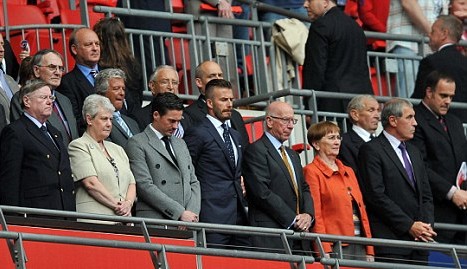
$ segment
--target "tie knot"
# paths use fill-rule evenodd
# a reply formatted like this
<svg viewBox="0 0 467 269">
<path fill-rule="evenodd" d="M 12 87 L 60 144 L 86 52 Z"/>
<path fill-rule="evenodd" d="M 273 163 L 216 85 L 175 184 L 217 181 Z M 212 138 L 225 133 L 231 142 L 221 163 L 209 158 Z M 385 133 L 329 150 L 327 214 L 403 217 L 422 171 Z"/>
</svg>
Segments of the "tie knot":
<svg viewBox="0 0 467 269">
<path fill-rule="evenodd" d="M 406 144 L 403 142 L 402 141 L 398 147 L 398 148 L 402 150 L 406 150 Z"/>
<path fill-rule="evenodd" d="M 43 125 L 40 127 L 41 131 L 46 132 L 47 132 L 47 127 L 44 125 Z"/>
<path fill-rule="evenodd" d="M 228 131 L 228 126 L 224 123 L 221 125 L 224 130 L 227 131 Z"/>
<path fill-rule="evenodd" d="M 163 136 L 162 139 L 164 142 L 169 142 L 169 137 L 167 136 Z"/>
<path fill-rule="evenodd" d="M 90 71 L 90 73 L 93 77 L 94 79 L 96 77 L 99 72 L 97 70 L 93 69 Z"/>
<path fill-rule="evenodd" d="M 119 112 L 117 111 L 113 112 L 113 114 L 114 118 L 118 119 L 122 117 L 121 116 Z"/>
</svg>

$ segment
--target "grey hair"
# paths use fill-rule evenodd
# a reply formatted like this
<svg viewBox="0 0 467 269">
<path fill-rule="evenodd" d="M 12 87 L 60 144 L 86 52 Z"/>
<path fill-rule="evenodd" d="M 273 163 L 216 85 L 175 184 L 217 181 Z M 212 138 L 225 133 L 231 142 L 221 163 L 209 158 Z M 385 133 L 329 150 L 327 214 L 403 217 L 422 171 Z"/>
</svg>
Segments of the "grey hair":
<svg viewBox="0 0 467 269">
<path fill-rule="evenodd" d="M 178 77 L 178 73 L 176 69 L 173 66 L 169 65 L 159 65 L 154 71 L 151 75 L 149 79 L 149 81 L 154 81 L 160 71 L 164 69 L 169 69 L 175 71 L 176 75 L 177 73 L 177 79 Z"/>
<path fill-rule="evenodd" d="M 95 84 L 94 88 L 96 93 L 98 94 L 105 95 L 108 89 L 109 85 L 109 80 L 113 78 L 120 78 L 126 81 L 126 76 L 123 70 L 116 68 L 109 68 L 103 70 L 99 72 L 95 79 Z"/>
<path fill-rule="evenodd" d="M 365 108 L 364 103 L 365 100 L 372 100 L 377 101 L 375 97 L 371 95 L 366 94 L 368 95 L 359 95 L 352 98 L 348 104 L 347 108 L 347 112 L 350 120 L 353 122 L 353 120 L 350 114 L 352 110 L 356 110 L 359 111 L 364 109 Z"/>
<path fill-rule="evenodd" d="M 403 113 L 403 108 L 408 107 L 412 108 L 414 106 L 408 100 L 400 98 L 393 98 L 385 103 L 383 109 L 381 113 L 381 121 L 384 128 L 388 126 L 389 124 L 389 117 L 392 116 L 398 117 L 402 117 Z"/>
<path fill-rule="evenodd" d="M 92 94 L 87 97 L 84 101 L 82 112 L 84 120 L 85 118 L 86 120 L 86 115 L 90 115 L 92 119 L 93 118 L 94 118 L 101 109 L 106 110 L 104 111 L 112 113 L 116 110 L 108 98 L 104 96 L 96 94 Z"/>
</svg>

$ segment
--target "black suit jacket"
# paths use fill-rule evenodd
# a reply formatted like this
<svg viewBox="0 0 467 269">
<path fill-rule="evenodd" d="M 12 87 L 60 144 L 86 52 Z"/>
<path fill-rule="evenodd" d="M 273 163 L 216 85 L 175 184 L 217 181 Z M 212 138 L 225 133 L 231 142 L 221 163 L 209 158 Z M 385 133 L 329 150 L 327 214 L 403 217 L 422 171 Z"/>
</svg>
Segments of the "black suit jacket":
<svg viewBox="0 0 467 269">
<path fill-rule="evenodd" d="M 140 129 L 143 130 L 147 127 L 148 124 L 152 123 L 152 118 L 153 118 L 151 113 L 152 107 L 152 103 L 149 103 L 149 104 L 141 108 L 134 111 L 130 116 L 137 122 Z"/>
<path fill-rule="evenodd" d="M 249 204 L 249 218 L 252 226 L 286 229 L 291 225 L 296 215 L 296 197 L 289 173 L 277 149 L 276 149 L 265 134 L 259 139 L 248 147 L 245 152 L 245 159 L 243 165 L 243 173 Z M 304 179 L 301 163 L 298 154 L 289 148 L 285 148 L 291 160 L 294 169 L 299 191 L 299 209 L 300 213 L 309 213 L 314 219 L 314 209 L 313 202 L 308 185 Z M 254 245 L 260 247 L 283 249 L 283 244 L 279 238 L 254 237 L 253 242 Z M 308 242 L 304 242 L 307 247 L 302 245 L 302 249 L 309 249 L 311 244 Z"/>
<path fill-rule="evenodd" d="M 425 91 L 424 86 L 426 78 L 430 72 L 436 70 L 451 75 L 454 79 L 456 83 L 456 93 L 453 99 L 456 102 L 467 102 L 467 57 L 461 54 L 457 49 L 455 45 L 450 45 L 424 58 L 420 63 L 415 86 L 414 92 L 411 97 L 422 99 L 425 95 Z M 450 109 L 450 113 L 456 115 L 463 122 L 467 122 L 467 110 L 463 109 Z"/>
<path fill-rule="evenodd" d="M 71 134 L 71 138 L 69 137 L 67 132 L 58 115 L 54 111 L 48 119 L 48 123 L 49 123 L 53 126 L 60 131 L 65 146 L 69 146 L 68 145 L 70 141 L 79 137 L 78 130 L 77 122 L 75 116 L 73 112 L 71 103 L 69 99 L 64 95 L 56 91 L 55 90 L 56 102 L 59 106 L 66 121 Z M 12 122 L 20 118 L 23 113 L 23 109 L 21 107 L 19 99 L 19 91 L 12 98 L 10 108 L 10 121 Z"/>
<path fill-rule="evenodd" d="M 125 148 L 129 138 L 125 131 L 122 128 L 118 123 L 115 118 L 112 121 L 112 130 L 107 140 L 119 145 L 124 148 Z M 133 135 L 140 133 L 140 129 L 136 121 L 129 117 L 124 115 L 121 115 L 121 116 L 129 128 Z"/>
<path fill-rule="evenodd" d="M 5 127 L 1 134 L 0 145 L 0 187 L 0 203 L 6 205 L 51 209 L 75 211 L 74 183 L 73 182 L 67 149 L 63 143 L 60 132 L 52 126 L 48 125 L 49 132 L 58 147 L 58 150 L 52 141 L 43 134 L 42 132 L 33 122 L 23 115 L 20 119 Z"/>
<path fill-rule="evenodd" d="M 303 69 L 303 88 L 321 91 L 354 93 L 359 94 L 373 94 L 372 88 L 369 76 L 366 51 L 366 38 L 362 29 L 354 20 L 342 12 L 337 6 L 329 10 L 325 15 L 319 18 L 311 24 L 309 33 L 305 49 L 305 59 Z M 318 109 L 324 111 L 345 112 L 348 103 L 337 99 L 324 99 L 320 98 L 318 102 Z M 305 105 L 308 106 L 307 99 Z"/>
<path fill-rule="evenodd" d="M 459 119 L 449 112 L 444 118 L 449 132 L 445 131 L 434 114 L 425 107 L 421 102 L 415 109 L 415 116 L 418 124 L 416 128 L 415 136 L 410 142 L 416 146 L 421 152 L 424 160 L 427 165 L 435 174 L 429 178 L 434 201 L 435 222 L 461 224 L 465 223 L 465 212 L 456 207 L 452 201 L 446 199 L 446 196 L 452 186 L 456 186 L 456 177 L 462 162 L 467 160 L 467 143 L 462 124 Z M 439 230 L 438 232 L 437 241 L 445 243 L 453 243 L 453 239 L 459 239 L 460 235 L 455 238 L 456 232 Z M 465 234 L 463 240 L 465 241 Z"/>
<path fill-rule="evenodd" d="M 192 127 L 199 125 L 203 121 L 206 116 L 207 112 L 207 106 L 203 96 L 200 95 L 198 99 L 184 110 L 183 116 L 182 125 L 185 131 L 186 131 Z M 241 115 L 239 112 L 233 109 L 232 112 L 230 121 L 232 126 L 231 127 L 240 133 L 241 137 L 241 144 L 245 149 L 249 144 L 249 137 L 245 127 L 245 124 Z"/>
<path fill-rule="evenodd" d="M 224 141 L 209 119 L 205 117 L 203 121 L 196 128 L 192 128 L 186 131 L 184 137 L 192 159 L 196 174 L 201 186 L 201 204 L 200 221 L 203 222 L 229 224 L 233 225 L 237 224 L 237 218 L 238 214 L 243 214 L 239 217 L 246 220 L 246 213 L 244 209 L 246 202 L 243 196 L 240 182 L 241 172 L 241 164 L 243 160 L 243 148 L 240 142 L 240 134 L 235 130 L 231 128 L 230 131 L 233 142 L 237 149 L 238 155 L 237 164 L 233 165 L 229 157 Z"/>
<path fill-rule="evenodd" d="M 358 152 L 361 145 L 365 143 L 365 141 L 351 128 L 348 132 L 342 135 L 342 140 L 338 157 L 346 166 L 350 166 L 355 172 L 357 175 L 358 169 Z"/>
<path fill-rule="evenodd" d="M 428 173 L 421 154 L 417 148 L 411 144 L 407 144 L 407 151 L 410 157 L 416 181 L 416 189 L 413 188 L 403 165 L 386 137 L 383 133 L 376 138 L 360 147 L 359 154 L 359 174 L 363 183 L 362 193 L 366 203 L 368 216 L 373 237 L 413 241 L 415 239 L 408 233 L 415 220 L 433 224 L 434 220 L 433 213 L 433 202 L 428 177 Z M 411 249 L 395 248 L 379 246 L 375 246 L 376 255 L 383 254 L 408 255 L 413 251 Z"/>
<path fill-rule="evenodd" d="M 6 39 L 4 39 L 4 56 L 6 63 L 6 73 L 16 80 L 18 76 L 19 66 L 20 66 L 14 53 L 11 46 L 10 42 Z"/>
<path fill-rule="evenodd" d="M 0 105 L 0 133 L 7 124 L 5 112 L 4 107 Z"/>
</svg>

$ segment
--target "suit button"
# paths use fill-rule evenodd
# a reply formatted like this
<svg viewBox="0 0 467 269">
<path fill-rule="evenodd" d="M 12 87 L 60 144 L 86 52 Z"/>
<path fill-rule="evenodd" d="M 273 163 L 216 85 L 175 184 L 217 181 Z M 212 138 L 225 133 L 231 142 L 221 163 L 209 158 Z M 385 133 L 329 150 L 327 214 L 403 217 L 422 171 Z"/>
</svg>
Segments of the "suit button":
<svg viewBox="0 0 467 269">
<path fill-rule="evenodd" d="M 48 160 L 50 157 L 50 155 L 48 154 L 46 156 Z"/>
<path fill-rule="evenodd" d="M 64 192 L 63 188 L 60 188 L 60 191 L 63 192 Z"/>
<path fill-rule="evenodd" d="M 160 164 L 156 164 L 155 168 L 156 166 L 156 169 L 158 169 L 160 168 Z"/>
<path fill-rule="evenodd" d="M 163 185 L 167 184 L 166 183 L 166 180 L 162 180 L 161 183 Z"/>
<path fill-rule="evenodd" d="M 61 175 L 61 173 L 62 172 L 58 171 L 58 175 Z"/>
<path fill-rule="evenodd" d="M 74 189 L 72 192 L 73 196 L 75 193 Z"/>
</svg>

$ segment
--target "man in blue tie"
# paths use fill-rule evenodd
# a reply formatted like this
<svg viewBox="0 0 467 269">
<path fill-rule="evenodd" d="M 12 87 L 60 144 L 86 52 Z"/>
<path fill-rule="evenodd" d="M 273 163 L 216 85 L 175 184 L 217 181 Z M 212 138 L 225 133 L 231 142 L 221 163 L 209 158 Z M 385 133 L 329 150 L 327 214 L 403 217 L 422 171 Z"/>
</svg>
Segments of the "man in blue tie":
<svg viewBox="0 0 467 269">
<path fill-rule="evenodd" d="M 213 79 L 206 84 L 205 99 L 206 97 L 207 114 L 199 124 L 187 130 L 184 137 L 190 152 L 197 177 L 201 186 L 201 203 L 200 222 L 216 223 L 234 225 L 248 225 L 247 214 L 245 208 L 247 206 L 241 185 L 241 167 L 243 156 L 243 149 L 239 132 L 229 127 L 233 106 L 233 95 L 231 83 L 222 79 Z M 246 246 L 250 245 L 249 237 L 232 234 L 208 233 L 206 237 L 208 245 L 224 248 L 231 246 Z"/>
<path fill-rule="evenodd" d="M 394 98 L 385 103 L 381 116 L 382 123 L 384 130 L 379 136 L 361 146 L 359 152 L 359 174 L 362 186 L 362 192 L 367 208 L 372 234 L 376 238 L 382 238 L 412 241 L 433 242 L 436 235 L 432 226 L 434 219 L 433 202 L 429 179 L 432 175 L 426 167 L 421 153 L 415 146 L 407 142 L 413 138 L 417 124 L 415 113 L 411 103 L 404 99 Z M 375 246 L 376 261 L 415 264 L 421 265 L 427 263 L 428 257 L 428 252 L 420 249 L 379 246 Z"/>
<path fill-rule="evenodd" d="M 120 113 L 120 111 L 124 105 L 125 95 L 125 81 L 126 77 L 124 72 L 120 69 L 109 68 L 102 71 L 96 76 L 95 87 L 96 93 L 108 97 L 115 108 L 115 110 L 112 121 L 113 128 L 109 137 L 111 141 L 123 147 L 125 147 L 129 138 L 140 132 L 139 126 L 134 120 L 127 116 Z"/>
</svg>

